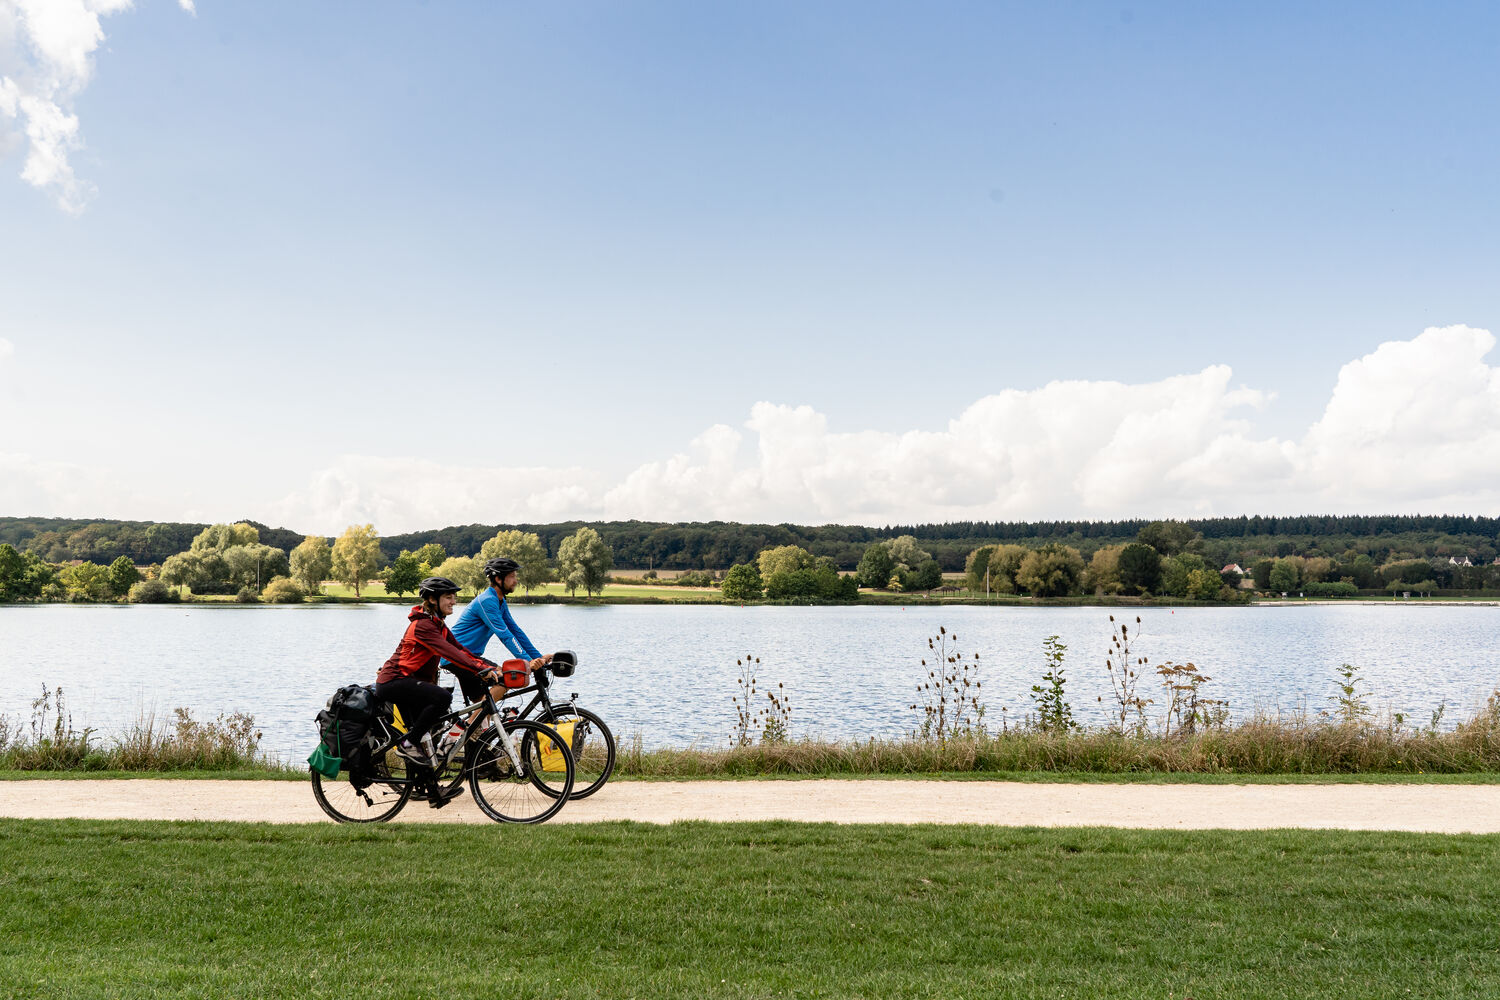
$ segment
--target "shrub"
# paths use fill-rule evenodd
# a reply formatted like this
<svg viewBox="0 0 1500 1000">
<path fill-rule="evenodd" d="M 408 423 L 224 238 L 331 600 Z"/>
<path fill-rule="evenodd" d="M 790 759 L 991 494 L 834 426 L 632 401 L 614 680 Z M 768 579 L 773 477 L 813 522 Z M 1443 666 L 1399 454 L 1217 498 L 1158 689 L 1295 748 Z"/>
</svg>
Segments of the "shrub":
<svg viewBox="0 0 1500 1000">
<path fill-rule="evenodd" d="M 128 593 L 128 600 L 133 603 L 165 603 L 173 600 L 172 591 L 159 579 L 147 579 L 139 582 L 130 587 Z"/>
<path fill-rule="evenodd" d="M 270 580 L 260 598 L 267 603 L 299 603 L 303 601 L 304 595 L 300 587 L 288 577 L 278 576 Z"/>
<path fill-rule="evenodd" d="M 1315 582 L 1306 584 L 1303 588 L 1303 592 L 1309 597 L 1333 597 L 1338 598 L 1358 596 L 1358 589 L 1353 583 L 1338 581 L 1340 582 Z"/>
<path fill-rule="evenodd" d="M 755 600 L 761 598 L 763 591 L 762 580 L 757 566 L 753 564 L 737 564 L 730 569 L 723 582 L 721 589 L 724 599 L 734 601 Z"/>
<path fill-rule="evenodd" d="M 240 603 L 257 603 L 259 600 L 259 594 L 253 586 L 247 585 L 239 590 L 236 596 L 236 600 Z"/>
</svg>

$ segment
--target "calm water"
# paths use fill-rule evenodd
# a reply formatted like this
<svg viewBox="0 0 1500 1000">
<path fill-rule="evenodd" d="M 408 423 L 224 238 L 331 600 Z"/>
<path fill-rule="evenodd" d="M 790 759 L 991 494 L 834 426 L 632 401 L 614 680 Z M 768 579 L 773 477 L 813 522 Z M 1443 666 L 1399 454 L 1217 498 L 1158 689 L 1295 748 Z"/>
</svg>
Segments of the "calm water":
<svg viewBox="0 0 1500 1000">
<path fill-rule="evenodd" d="M 793 698 L 793 735 L 856 737 L 905 734 L 915 722 L 908 708 L 929 638 L 944 624 L 964 651 L 980 653 L 991 719 L 1006 705 L 1012 718 L 1027 711 L 1029 688 L 1042 674 L 1041 641 L 1055 633 L 1066 643 L 1069 699 L 1085 722 L 1105 722 L 1109 697 L 1103 662 L 1110 635 L 1109 610 L 1094 608 L 1021 608 L 518 606 L 515 615 L 541 650 L 577 649 L 581 667 L 561 688 L 604 716 L 620 734 L 640 734 L 648 745 L 722 745 L 732 728 L 737 656 L 758 655 L 760 686 L 783 682 Z M 74 723 L 117 732 L 148 711 L 163 717 L 183 705 L 201 719 L 238 710 L 254 714 L 268 751 L 289 759 L 305 758 L 315 740 L 312 720 L 332 690 L 347 682 L 370 682 L 404 631 L 406 608 L 391 606 L 51 606 L 0 606 L 0 713 L 24 723 L 43 684 L 64 688 Z M 1355 663 L 1369 683 L 1375 707 L 1407 712 L 1424 723 L 1440 701 L 1448 701 L 1450 722 L 1500 684 L 1500 607 L 1306 606 L 1143 611 L 1138 652 L 1153 661 L 1191 661 L 1212 678 L 1204 694 L 1229 699 L 1236 714 L 1262 706 L 1327 706 L 1339 663 Z M 1152 696 L 1153 677 L 1142 680 L 1141 693 Z"/>
</svg>

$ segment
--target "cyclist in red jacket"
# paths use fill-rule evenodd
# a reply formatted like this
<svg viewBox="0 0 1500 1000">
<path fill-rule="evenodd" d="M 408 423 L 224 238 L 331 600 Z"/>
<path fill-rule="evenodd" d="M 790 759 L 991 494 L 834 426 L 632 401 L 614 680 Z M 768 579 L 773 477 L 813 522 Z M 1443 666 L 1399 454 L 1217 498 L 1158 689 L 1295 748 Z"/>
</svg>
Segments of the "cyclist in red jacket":
<svg viewBox="0 0 1500 1000">
<path fill-rule="evenodd" d="M 377 697 L 397 704 L 408 727 L 407 734 L 395 748 L 413 762 L 432 767 L 436 762 L 429 729 L 443 714 L 449 703 L 451 691 L 436 684 L 439 662 L 444 660 L 446 668 L 460 674 L 471 674 L 488 683 L 500 683 L 497 665 L 483 657 L 473 655 L 458 642 L 443 620 L 453 611 L 458 585 L 444 577 L 428 577 L 417 588 L 423 604 L 413 607 L 408 616 L 410 622 L 396 650 L 380 669 L 376 679 L 375 692 Z"/>
</svg>

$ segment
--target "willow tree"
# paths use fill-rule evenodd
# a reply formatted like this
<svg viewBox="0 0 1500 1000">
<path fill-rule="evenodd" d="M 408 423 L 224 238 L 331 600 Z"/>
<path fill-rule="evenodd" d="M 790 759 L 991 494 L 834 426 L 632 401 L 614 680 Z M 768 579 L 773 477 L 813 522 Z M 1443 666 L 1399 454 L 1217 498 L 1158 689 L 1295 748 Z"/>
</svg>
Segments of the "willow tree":
<svg viewBox="0 0 1500 1000">
<path fill-rule="evenodd" d="M 331 572 L 334 579 L 353 588 L 357 599 L 361 597 L 362 586 L 367 581 L 374 578 L 379 565 L 380 552 L 378 542 L 378 533 L 370 523 L 362 526 L 352 525 L 335 541 L 331 553 Z"/>
<path fill-rule="evenodd" d="M 571 594 L 580 588 L 585 589 L 587 595 L 601 593 L 608 571 L 613 566 L 611 550 L 604 542 L 598 532 L 588 527 L 584 527 L 563 541 L 559 548 L 559 565 L 564 584 Z"/>
<path fill-rule="evenodd" d="M 515 560 L 519 565 L 517 573 L 519 586 L 528 592 L 546 581 L 550 571 L 546 549 L 537 534 L 513 530 L 504 530 L 482 544 L 479 557 L 481 563 L 502 556 Z"/>
<path fill-rule="evenodd" d="M 331 570 L 331 554 L 327 540 L 321 536 L 308 536 L 290 553 L 290 568 L 291 578 L 307 593 L 320 593 L 323 581 L 328 578 Z"/>
</svg>

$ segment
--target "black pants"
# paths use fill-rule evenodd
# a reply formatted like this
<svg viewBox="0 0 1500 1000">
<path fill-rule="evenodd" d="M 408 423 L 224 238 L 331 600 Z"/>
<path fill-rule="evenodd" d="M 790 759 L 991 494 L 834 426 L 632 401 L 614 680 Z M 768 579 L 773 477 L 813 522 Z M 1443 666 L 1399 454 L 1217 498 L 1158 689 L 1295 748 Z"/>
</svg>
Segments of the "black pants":
<svg viewBox="0 0 1500 1000">
<path fill-rule="evenodd" d="M 438 685 L 421 681 L 413 677 L 401 677 L 375 686 L 376 696 L 382 700 L 394 702 L 400 710 L 407 727 L 408 736 L 414 744 L 420 742 L 420 737 L 427 732 L 445 712 L 450 702 L 451 690 Z"/>
</svg>

